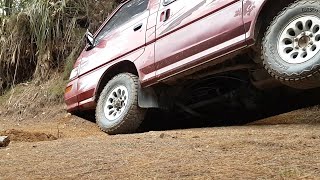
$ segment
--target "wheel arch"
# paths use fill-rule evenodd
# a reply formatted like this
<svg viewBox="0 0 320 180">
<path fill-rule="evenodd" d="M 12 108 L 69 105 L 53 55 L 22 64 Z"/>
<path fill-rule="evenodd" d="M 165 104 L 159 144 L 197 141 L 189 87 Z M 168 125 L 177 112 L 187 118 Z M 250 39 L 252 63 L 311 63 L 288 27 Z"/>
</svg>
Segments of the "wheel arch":
<svg viewBox="0 0 320 180">
<path fill-rule="evenodd" d="M 104 88 L 111 79 L 117 75 L 123 73 L 130 73 L 135 75 L 139 77 L 139 75 L 138 70 L 136 66 L 133 62 L 128 60 L 124 60 L 113 65 L 106 70 L 101 77 L 98 83 L 95 93 L 95 102 L 98 102 L 100 95 Z M 158 103 L 158 99 L 157 96 L 154 91 L 152 87 L 146 88 L 141 88 L 139 82 L 138 99 L 138 103 L 141 108 L 157 108 L 159 107 Z"/>
<path fill-rule="evenodd" d="M 260 41 L 263 37 L 270 23 L 273 19 L 274 17 L 278 15 L 279 12 L 284 8 L 295 2 L 297 0 L 278 0 L 278 2 L 276 3 L 272 2 L 275 0 L 264 0 L 260 5 L 258 10 L 257 11 L 257 15 L 255 20 L 253 24 L 253 31 L 255 40 Z"/>
<path fill-rule="evenodd" d="M 125 72 L 133 74 L 139 76 L 138 73 L 137 69 L 134 63 L 128 60 L 124 60 L 113 65 L 106 70 L 103 74 L 98 83 L 95 93 L 95 101 L 97 102 L 99 99 L 100 95 L 104 88 L 111 79 L 115 76 L 121 73 L 125 73 Z"/>
</svg>

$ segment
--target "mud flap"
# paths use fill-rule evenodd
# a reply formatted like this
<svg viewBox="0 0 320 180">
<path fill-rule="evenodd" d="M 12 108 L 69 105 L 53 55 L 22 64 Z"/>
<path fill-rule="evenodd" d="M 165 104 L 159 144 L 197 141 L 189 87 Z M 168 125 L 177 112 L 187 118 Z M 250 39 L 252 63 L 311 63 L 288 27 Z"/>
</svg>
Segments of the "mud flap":
<svg viewBox="0 0 320 180">
<path fill-rule="evenodd" d="M 156 94 L 153 89 L 149 87 L 150 88 L 143 88 L 139 87 L 138 96 L 138 104 L 140 108 L 157 108 L 161 107 L 159 105 L 158 98 Z"/>
</svg>

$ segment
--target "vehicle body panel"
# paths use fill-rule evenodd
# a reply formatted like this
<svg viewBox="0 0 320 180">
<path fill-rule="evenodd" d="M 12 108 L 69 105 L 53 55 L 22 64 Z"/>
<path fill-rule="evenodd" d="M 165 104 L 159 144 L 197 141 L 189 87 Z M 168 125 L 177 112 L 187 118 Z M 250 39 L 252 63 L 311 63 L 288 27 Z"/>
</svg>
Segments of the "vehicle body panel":
<svg viewBox="0 0 320 180">
<path fill-rule="evenodd" d="M 90 105 L 95 105 L 96 95 L 97 88 L 100 83 L 101 77 L 106 73 L 108 69 L 117 64 L 128 59 L 137 59 L 143 53 L 144 49 L 140 49 L 122 58 L 112 62 L 112 63 L 105 65 L 107 66 L 102 66 L 92 71 L 87 74 L 80 77 L 77 83 L 78 83 L 78 98 L 79 104 L 83 107 L 81 108 L 89 109 L 94 108 Z"/>
<path fill-rule="evenodd" d="M 162 6 L 159 12 L 163 12 L 170 8 L 171 15 L 167 22 L 158 22 L 157 27 L 157 39 L 155 52 L 157 75 L 159 79 L 164 79 L 185 70 L 202 63 L 206 60 L 205 56 L 217 56 L 222 51 L 229 48 L 236 48 L 232 45 L 245 42 L 244 28 L 242 20 L 242 7 L 242 0 L 225 0 L 223 1 L 207 0 L 198 1 L 188 0 L 176 1 L 166 6 Z M 168 42 L 175 42 L 174 46 L 168 46 Z M 217 19 L 223 19 L 223 21 L 217 22 Z M 208 25 L 213 25 L 209 27 Z"/>
<path fill-rule="evenodd" d="M 78 89 L 77 85 L 78 79 L 74 79 L 67 84 L 67 88 L 65 89 L 71 89 L 67 92 L 66 92 L 64 96 L 65 102 L 67 106 L 67 110 L 70 111 L 74 111 L 78 110 L 79 102 L 77 98 L 78 94 Z"/>
<path fill-rule="evenodd" d="M 81 61 L 80 69 L 79 73 L 80 77 L 84 74 L 91 71 L 96 68 L 102 66 L 106 64 L 124 57 L 128 54 L 145 47 L 145 36 L 147 24 L 147 21 L 149 14 L 148 10 L 141 15 L 137 18 L 131 21 L 114 32 L 112 32 L 100 41 L 95 48 L 91 49 L 93 50 L 83 52 L 83 57 Z M 142 24 L 141 30 L 135 31 L 133 30 L 136 25 Z"/>
<path fill-rule="evenodd" d="M 155 55 L 154 57 L 155 51 L 156 29 L 156 25 L 158 14 L 160 0 L 154 0 L 150 2 L 149 7 L 150 15 L 148 19 L 148 23 L 146 33 L 146 45 L 145 50 L 141 57 L 137 60 L 134 62 L 139 74 L 140 82 L 142 87 L 144 87 L 154 83 L 157 81 L 156 76 L 156 71 L 154 61 L 155 63 Z"/>
<path fill-rule="evenodd" d="M 255 34 L 257 19 L 258 21 L 258 16 L 259 16 L 263 8 L 267 1 L 268 0 L 244 0 L 243 5 L 243 18 L 246 35 L 246 37 L 248 45 L 251 45 L 255 43 L 256 34 Z"/>
<path fill-rule="evenodd" d="M 148 10 L 128 22 L 119 28 L 111 32 L 97 43 L 97 44 L 93 49 L 89 50 L 84 50 L 81 55 L 78 61 L 79 73 L 77 84 L 78 91 L 77 100 L 78 100 L 80 109 L 89 109 L 95 107 L 95 96 L 97 88 L 100 82 L 101 78 L 106 71 L 108 69 L 119 62 L 126 60 L 133 61 L 143 54 L 146 41 L 145 36 L 148 22 L 149 12 Z M 137 32 L 133 29 L 138 25 L 143 25 Z"/>
</svg>

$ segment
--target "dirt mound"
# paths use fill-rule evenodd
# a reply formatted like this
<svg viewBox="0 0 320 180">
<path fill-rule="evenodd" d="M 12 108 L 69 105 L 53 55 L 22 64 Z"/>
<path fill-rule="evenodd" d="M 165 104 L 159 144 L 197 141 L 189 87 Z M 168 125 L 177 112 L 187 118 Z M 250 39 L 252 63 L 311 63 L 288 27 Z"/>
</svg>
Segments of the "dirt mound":
<svg viewBox="0 0 320 180">
<path fill-rule="evenodd" d="M 47 141 L 51 141 L 56 140 L 58 139 L 54 136 L 50 134 L 48 134 L 37 132 L 27 132 L 19 130 L 11 129 L 12 130 L 8 130 L 1 132 L 0 131 L 0 135 L 2 135 L 9 136 L 9 137 L 11 141 L 22 142 L 32 142 Z"/>
</svg>

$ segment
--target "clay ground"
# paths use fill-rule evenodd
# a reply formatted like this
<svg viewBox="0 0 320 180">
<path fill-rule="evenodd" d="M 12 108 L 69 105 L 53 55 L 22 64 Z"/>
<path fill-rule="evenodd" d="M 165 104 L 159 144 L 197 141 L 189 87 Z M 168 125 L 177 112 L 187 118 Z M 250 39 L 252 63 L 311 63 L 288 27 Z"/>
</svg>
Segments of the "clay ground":
<svg viewBox="0 0 320 180">
<path fill-rule="evenodd" d="M 0 116 L 0 135 L 9 135 L 13 141 L 7 148 L 0 149 L 0 179 L 320 179 L 320 112 L 318 107 L 299 110 L 266 119 L 242 126 L 216 127 L 196 129 L 190 129 L 159 131 L 151 131 L 138 134 L 109 136 L 101 132 L 94 123 L 66 113 L 62 105 L 48 108 L 35 117 L 21 120 L 5 115 Z"/>
</svg>

